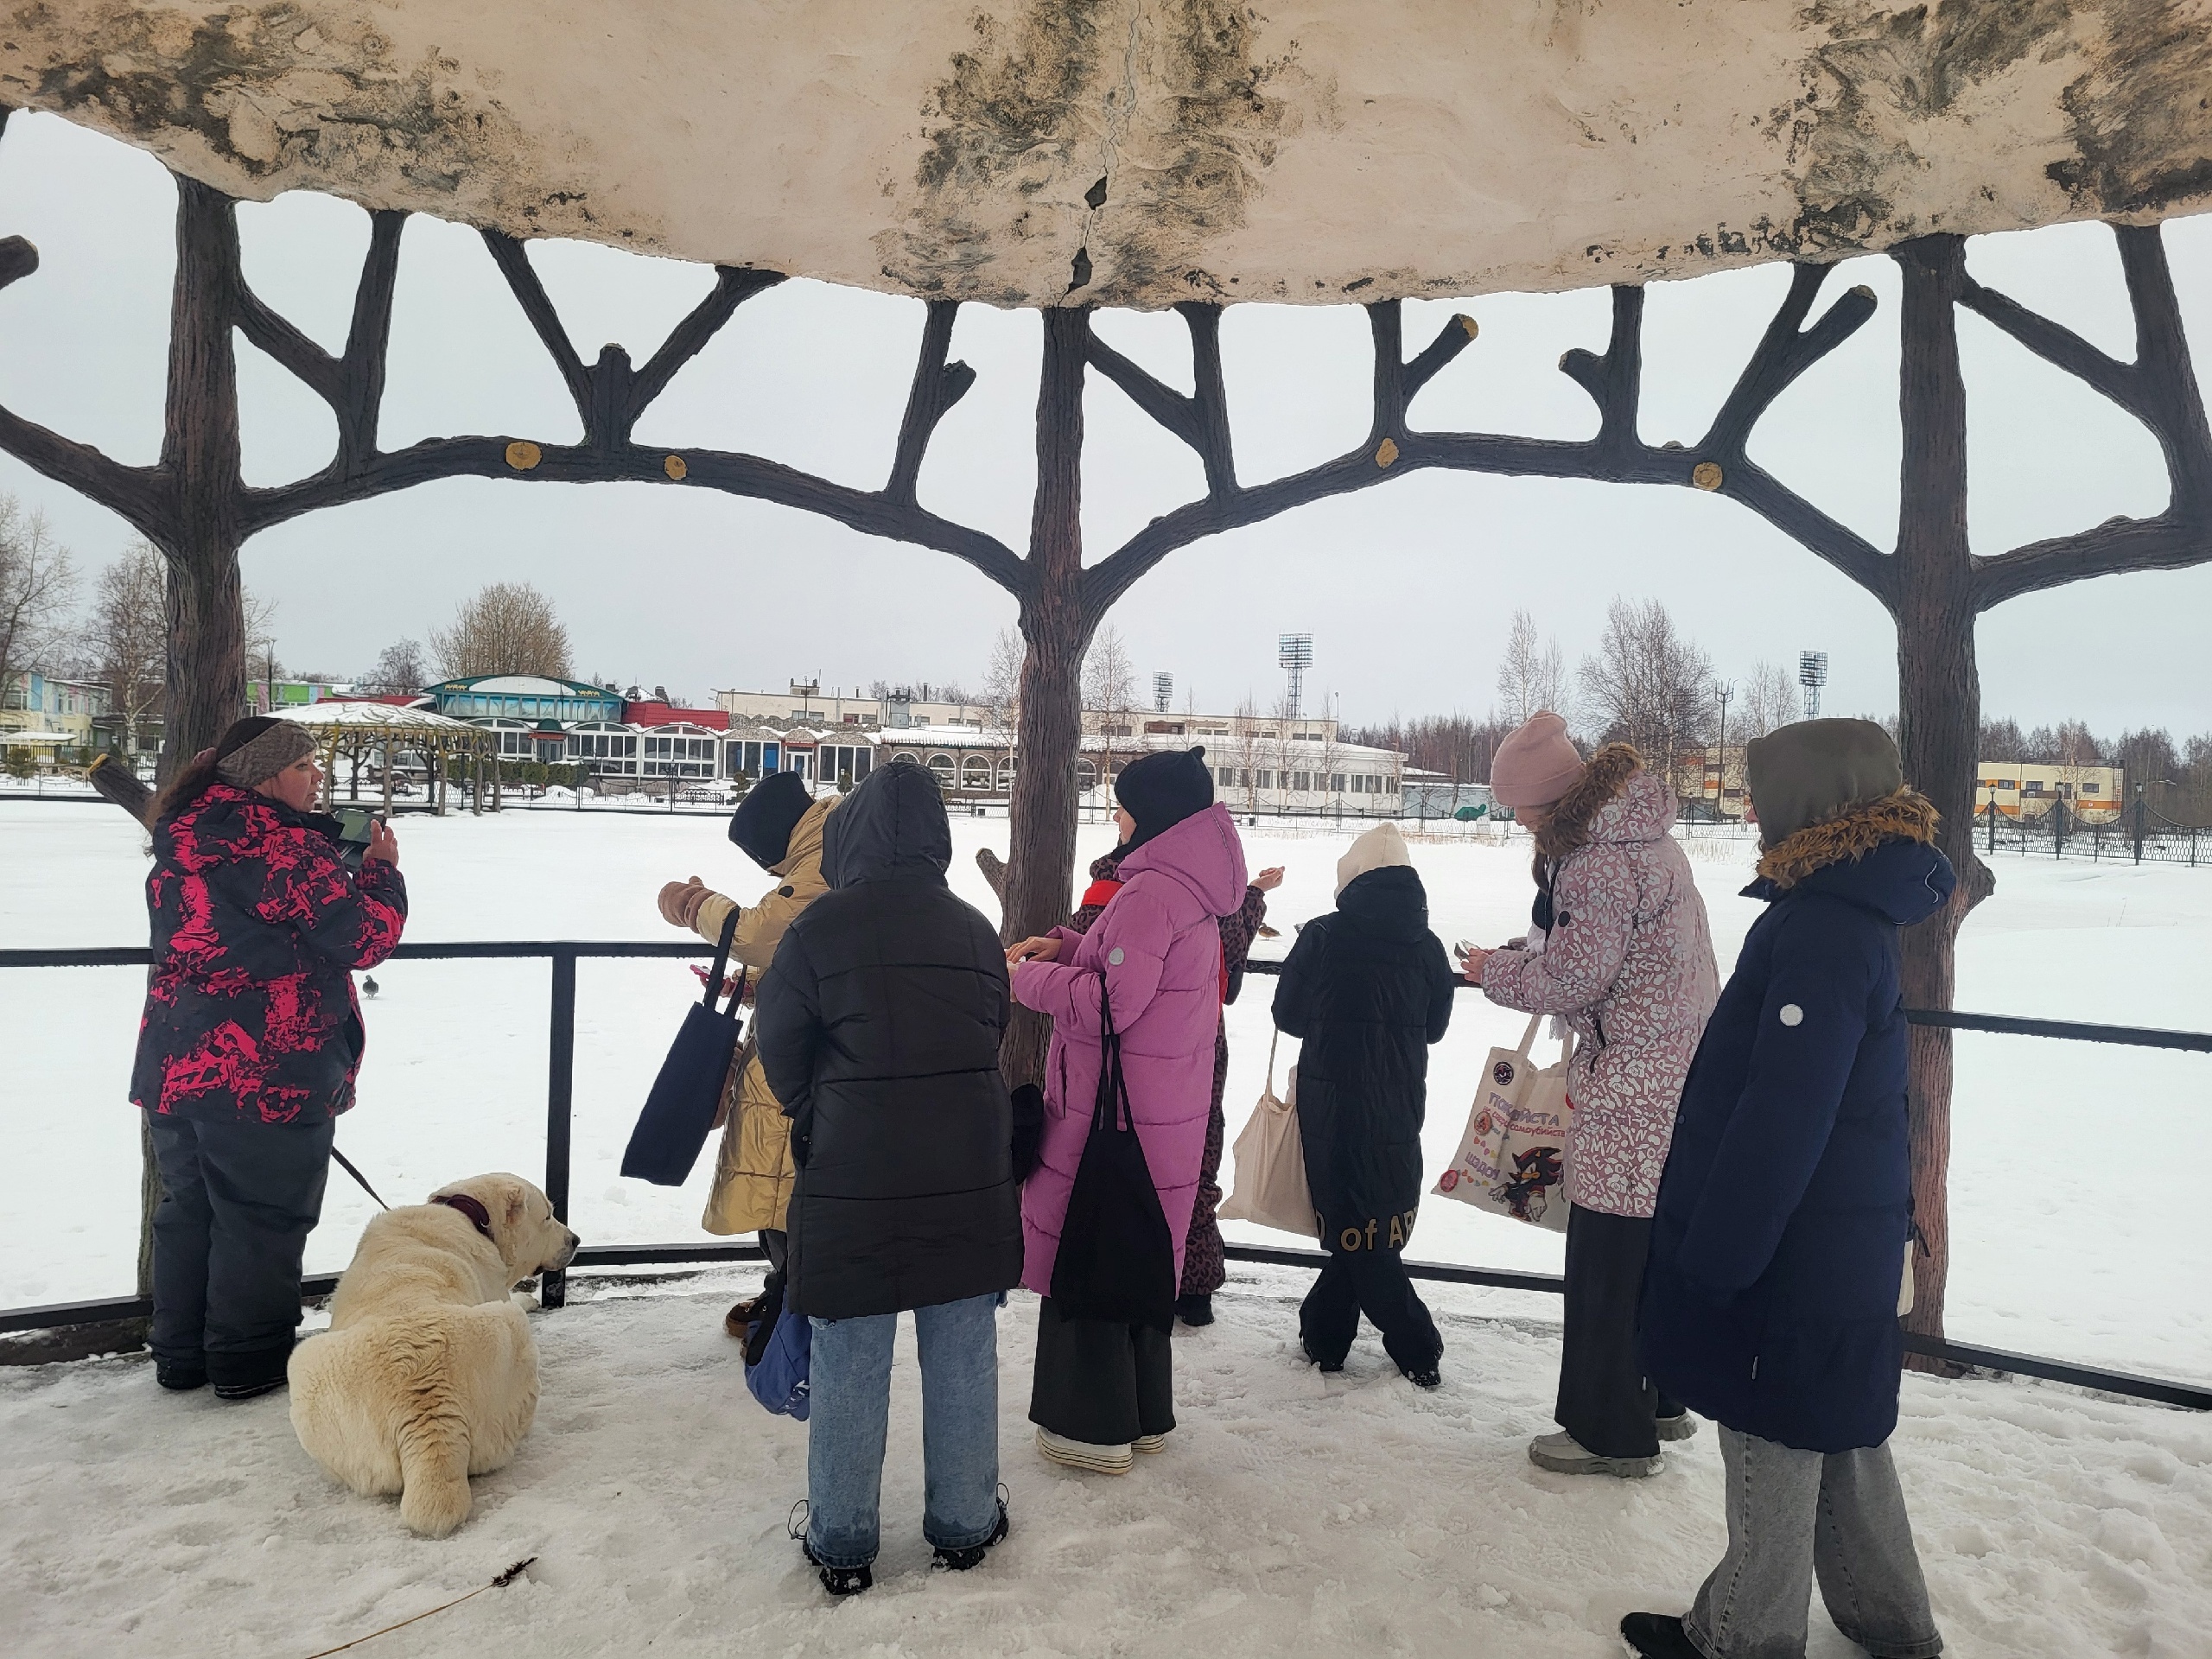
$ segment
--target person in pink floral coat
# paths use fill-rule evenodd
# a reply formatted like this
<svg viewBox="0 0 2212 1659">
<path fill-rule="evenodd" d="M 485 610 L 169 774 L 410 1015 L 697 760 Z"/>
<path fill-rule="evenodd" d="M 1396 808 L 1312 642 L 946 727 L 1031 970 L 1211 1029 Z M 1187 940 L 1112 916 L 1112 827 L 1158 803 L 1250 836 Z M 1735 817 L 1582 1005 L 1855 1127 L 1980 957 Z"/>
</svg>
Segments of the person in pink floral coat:
<svg viewBox="0 0 2212 1659">
<path fill-rule="evenodd" d="M 1533 1441 L 1531 1459 L 1556 1472 L 1649 1475 L 1660 1467 L 1660 1440 L 1687 1438 L 1694 1423 L 1646 1383 L 1635 1350 L 1636 1318 L 1656 1196 L 1688 1071 L 1719 991 L 1707 914 L 1682 850 L 1669 836 L 1676 810 L 1672 791 L 1626 744 L 1607 744 L 1584 763 L 1555 713 L 1535 715 L 1503 743 L 1492 764 L 1492 792 L 1535 836 L 1537 894 L 1530 932 L 1505 949 L 1468 953 L 1464 970 L 1493 1003 L 1523 1012 L 1562 1016 L 1576 1039 L 1567 1090 L 1573 1111 L 1565 1177 L 1568 1201 L 1564 1347 L 1555 1415 L 1563 1431 Z"/>
</svg>

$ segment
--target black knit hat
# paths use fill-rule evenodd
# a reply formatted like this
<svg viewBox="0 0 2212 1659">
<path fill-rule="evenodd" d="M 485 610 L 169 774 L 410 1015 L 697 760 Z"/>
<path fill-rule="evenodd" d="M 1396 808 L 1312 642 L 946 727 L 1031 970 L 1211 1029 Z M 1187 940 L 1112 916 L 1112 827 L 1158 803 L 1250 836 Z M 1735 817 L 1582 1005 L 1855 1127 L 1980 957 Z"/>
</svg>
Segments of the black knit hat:
<svg viewBox="0 0 2212 1659">
<path fill-rule="evenodd" d="M 1210 807 L 1215 799 L 1212 770 L 1205 764 L 1203 745 L 1188 749 L 1153 752 L 1131 761 L 1115 779 L 1115 797 L 1135 822 L 1135 830 L 1122 849 L 1132 850 L 1179 823 Z"/>
<path fill-rule="evenodd" d="M 798 772 L 779 771 L 769 774 L 748 791 L 731 818 L 728 831 L 730 841 L 765 870 L 787 857 L 791 832 L 812 804 L 811 793 Z"/>
</svg>

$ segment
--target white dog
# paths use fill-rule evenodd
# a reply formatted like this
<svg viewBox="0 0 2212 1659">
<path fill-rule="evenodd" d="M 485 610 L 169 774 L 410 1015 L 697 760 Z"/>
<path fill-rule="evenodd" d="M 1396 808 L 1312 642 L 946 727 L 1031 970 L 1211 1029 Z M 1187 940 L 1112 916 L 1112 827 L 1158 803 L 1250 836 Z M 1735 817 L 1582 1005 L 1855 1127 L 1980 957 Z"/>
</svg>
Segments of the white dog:
<svg viewBox="0 0 2212 1659">
<path fill-rule="evenodd" d="M 538 1187 L 512 1174 L 490 1173 L 446 1185 L 424 1205 L 390 1210 L 371 1221 L 333 1296 L 329 1332 L 302 1342 L 289 1361 L 290 1418 L 302 1446 L 335 1477 L 362 1495 L 400 1494 L 401 1517 L 417 1534 L 444 1537 L 461 1525 L 472 1509 L 468 1477 L 504 1467 L 531 1426 L 538 1395 L 537 1351 L 522 1302 L 510 1293 L 518 1280 L 567 1266 L 579 1243 Z"/>
</svg>

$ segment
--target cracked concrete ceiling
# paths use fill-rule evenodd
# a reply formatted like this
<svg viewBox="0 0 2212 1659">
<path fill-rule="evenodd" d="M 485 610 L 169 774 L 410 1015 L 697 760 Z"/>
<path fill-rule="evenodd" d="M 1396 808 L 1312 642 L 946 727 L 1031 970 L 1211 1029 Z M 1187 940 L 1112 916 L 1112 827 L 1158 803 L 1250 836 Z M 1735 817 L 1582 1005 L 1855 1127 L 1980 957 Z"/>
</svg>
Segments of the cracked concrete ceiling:
<svg viewBox="0 0 2212 1659">
<path fill-rule="evenodd" d="M 0 0 L 0 101 L 54 111 L 156 152 L 172 168 L 252 200 L 300 188 L 532 236 L 559 236 L 928 297 L 1157 307 L 1187 298 L 1307 302 L 1580 288 L 1789 257 L 1834 258 L 1932 232 L 2010 231 L 2083 217 L 2149 220 L 2212 206 L 2212 0 L 1953 0 L 1903 8 L 1858 0 L 307 0 L 220 5 Z"/>
</svg>

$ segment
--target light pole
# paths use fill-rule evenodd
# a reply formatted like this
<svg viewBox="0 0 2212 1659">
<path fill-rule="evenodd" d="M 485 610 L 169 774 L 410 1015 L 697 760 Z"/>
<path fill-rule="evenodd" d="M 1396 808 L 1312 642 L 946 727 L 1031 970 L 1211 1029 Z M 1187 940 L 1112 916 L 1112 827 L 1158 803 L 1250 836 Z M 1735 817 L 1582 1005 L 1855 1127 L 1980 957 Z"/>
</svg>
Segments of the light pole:
<svg viewBox="0 0 2212 1659">
<path fill-rule="evenodd" d="M 1727 709 L 1733 694 L 1732 683 L 1720 682 L 1715 689 L 1719 708 L 1719 766 L 1714 789 L 1713 811 L 1716 824 L 1724 815 L 1723 809 L 1726 788 L 1726 722 Z"/>
</svg>

